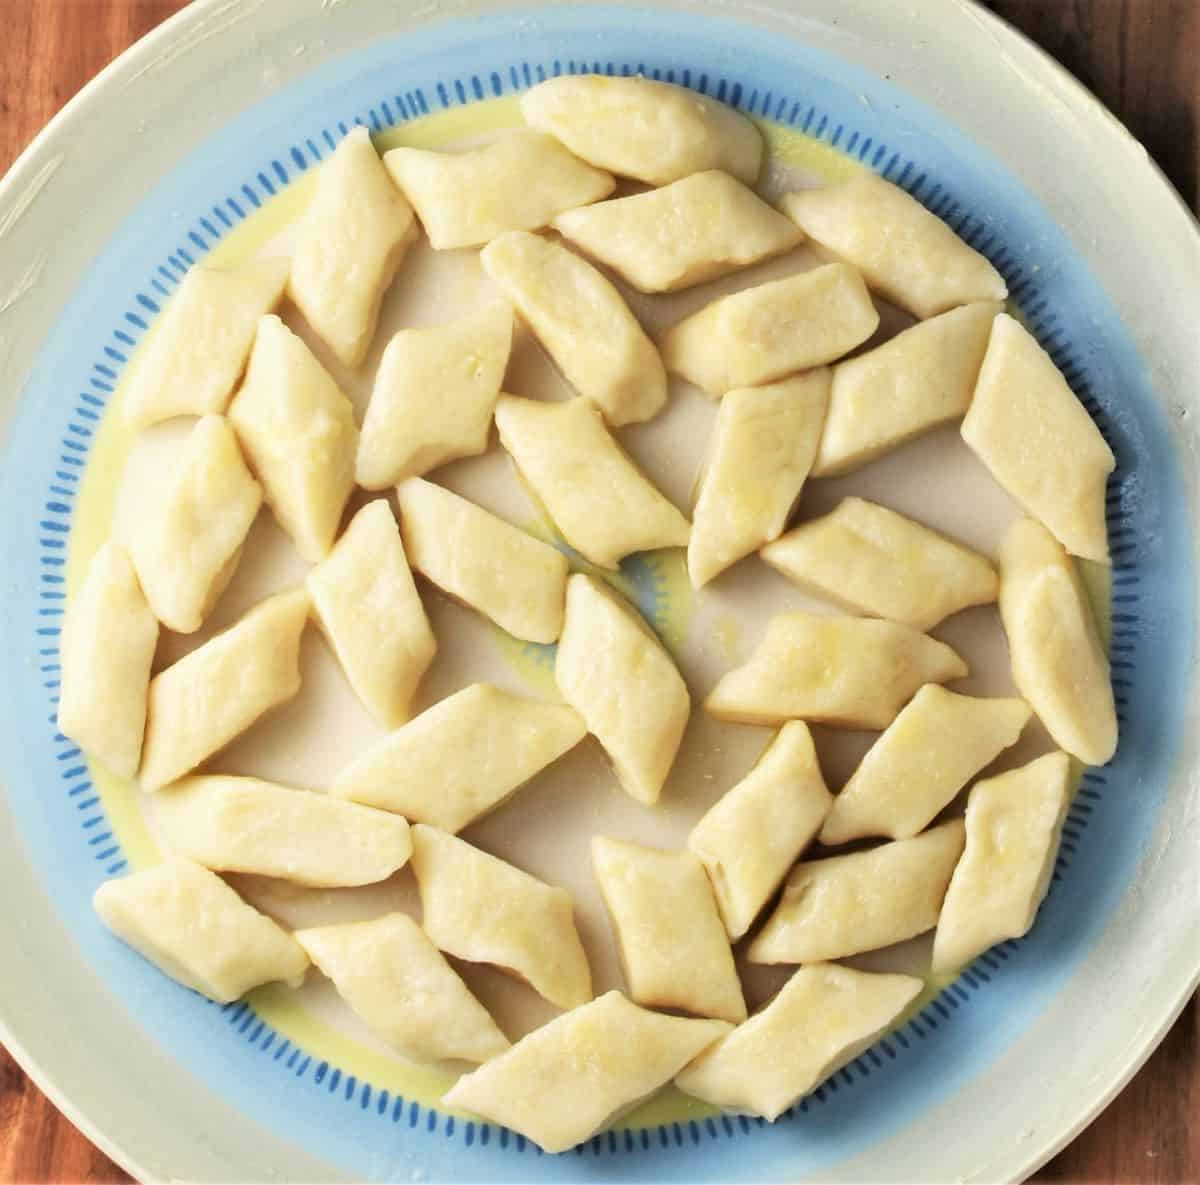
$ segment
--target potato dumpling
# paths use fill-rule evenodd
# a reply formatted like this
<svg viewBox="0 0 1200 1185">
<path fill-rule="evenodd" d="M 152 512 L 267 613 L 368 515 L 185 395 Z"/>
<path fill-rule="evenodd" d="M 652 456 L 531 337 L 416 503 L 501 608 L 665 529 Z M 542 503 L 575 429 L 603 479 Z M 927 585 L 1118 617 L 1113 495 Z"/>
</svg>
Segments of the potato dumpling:
<svg viewBox="0 0 1200 1185">
<path fill-rule="evenodd" d="M 421 897 L 424 929 L 440 949 L 462 960 L 491 964 L 521 979 L 551 1003 L 568 1010 L 592 999 L 590 966 L 574 924 L 572 898 L 566 890 L 549 885 L 450 834 L 420 823 L 413 827 L 413 866 Z"/>
<path fill-rule="evenodd" d="M 281 980 L 297 988 L 305 975 L 309 960 L 294 938 L 268 917 L 248 905 L 216 874 L 186 859 L 170 859 L 151 868 L 100 885 L 92 901 L 101 920 L 115 935 L 173 979 L 219 1003 L 229 1003 L 264 983 Z"/>
<path fill-rule="evenodd" d="M 562 628 L 569 563 L 562 552 L 449 490 L 418 478 L 409 478 L 397 487 L 401 529 L 407 554 L 414 568 L 446 593 L 479 612 L 518 639 L 546 644 L 556 641 Z"/>
<path fill-rule="evenodd" d="M 688 838 L 688 847 L 706 867 L 728 936 L 735 941 L 743 936 L 820 828 L 833 799 L 826 787 L 808 727 L 801 721 L 785 723 L 746 776 L 718 800 L 695 825 Z"/>
<path fill-rule="evenodd" d="M 339 994 L 368 1026 L 405 1057 L 418 1062 L 458 1060 L 480 1063 L 505 1052 L 511 1045 L 492 1018 L 421 928 L 406 914 L 394 912 L 370 920 L 298 930 L 294 936 L 320 971 L 332 980 Z"/>
<path fill-rule="evenodd" d="M 567 543 L 595 565 L 615 569 L 622 558 L 634 552 L 687 545 L 691 526 L 679 510 L 645 477 L 606 428 L 599 411 L 585 399 L 550 403 L 504 395 L 498 401 L 495 417 L 501 443 Z"/>
<path fill-rule="evenodd" d="M 730 107 L 682 87 L 638 77 L 611 77 L 596 74 L 563 76 L 543 81 L 521 97 L 521 112 L 528 125 L 555 136 L 578 156 L 598 167 L 660 187 L 703 170 L 720 169 L 752 185 L 760 172 L 763 150 L 762 137 L 751 121 Z"/>
<path fill-rule="evenodd" d="M 738 1023 L 747 1013 L 729 941 L 719 915 L 713 891 L 699 859 L 687 851 L 665 851 L 597 835 L 592 840 L 592 864 L 615 931 L 630 996 L 640 1005 L 679 1010 Z"/>
<path fill-rule="evenodd" d="M 905 975 L 868 973 L 832 964 L 821 963 L 798 969 L 769 1003 L 690 1063 L 674 1080 L 680 1089 L 711 1104 L 737 1112 L 760 1116 L 772 1121 L 876 1041 L 917 996 L 924 985 L 921 979 Z"/>
<path fill-rule="evenodd" d="M 953 649 L 907 626 L 865 618 L 816 616 L 802 612 L 772 617 L 761 642 L 747 663 L 725 674 L 705 700 L 705 710 L 718 718 L 740 723 L 776 726 L 794 718 L 858 729 L 885 729 L 921 685 L 930 682 L 944 682 L 967 675 L 967 665 Z"/>
<path fill-rule="evenodd" d="M 307 886 L 328 887 L 365 885 L 384 880 L 406 864 L 412 851 L 408 822 L 401 817 L 314 793 L 247 777 L 194 775 L 163 789 L 155 798 L 154 818 L 171 850 L 209 868 L 272 877 Z"/>
<path fill-rule="evenodd" d="M 920 833 L 977 773 L 1016 742 L 1032 713 L 1026 701 L 1016 698 L 980 698 L 953 693 L 933 683 L 922 688 L 873 745 L 835 799 L 820 834 L 822 844 L 835 845 L 870 836 L 904 839 Z"/>
<path fill-rule="evenodd" d="M 869 285 L 887 299 L 924 320 L 959 305 L 980 301 L 1003 301 L 1007 295 L 1006 282 L 987 259 L 967 245 L 943 222 L 901 188 L 864 169 L 846 183 L 787 194 L 779 206 L 814 240 L 861 270 Z"/>
<path fill-rule="evenodd" d="M 834 369 L 827 417 L 812 475 L 816 477 L 834 476 L 850 472 L 931 429 L 963 417 L 969 408 L 994 320 L 1004 306 L 991 300 L 968 304 L 912 326 L 871 351 L 841 362 Z"/>
<path fill-rule="evenodd" d="M 605 198 L 616 186 L 612 175 L 592 167 L 567 151 L 555 137 L 524 129 L 509 132 L 487 145 L 459 152 L 438 152 L 399 146 L 383 154 L 384 165 L 416 210 L 432 246 L 438 250 L 479 247 L 508 230 L 533 231 L 545 226 L 559 213 Z"/>
<path fill-rule="evenodd" d="M 245 540 L 262 502 L 262 489 L 246 467 L 234 432 L 225 419 L 212 414 L 196 422 L 164 486 L 145 499 L 135 528 L 129 532 L 128 547 L 146 597 L 160 622 L 175 632 L 190 633 L 199 628 L 233 575 Z"/>
<path fill-rule="evenodd" d="M 931 629 L 946 617 L 968 607 L 996 601 L 999 577 L 987 558 L 894 511 L 861 498 L 847 497 L 830 513 L 800 525 L 761 549 L 762 558 L 794 582 L 850 609 L 905 624 L 922 631 Z"/>
<path fill-rule="evenodd" d="M 139 778 L 144 790 L 154 791 L 183 776 L 246 730 L 265 712 L 293 697 L 300 689 L 299 648 L 309 609 L 308 595 L 301 589 L 264 599 L 234 625 L 206 642 L 158 674 L 150 683 L 145 741 Z"/>
<path fill-rule="evenodd" d="M 686 177 L 662 188 L 560 213 L 553 221 L 554 228 L 590 256 L 618 272 L 633 287 L 649 293 L 670 292 L 716 278 L 792 248 L 804 238 L 800 229 L 731 175 L 717 170 L 709 170 Z"/>
<path fill-rule="evenodd" d="M 376 721 L 384 727 L 395 727 L 409 718 L 412 700 L 422 677 L 435 656 L 437 644 L 413 579 L 398 528 L 386 499 L 377 499 L 361 507 L 328 557 L 311 570 L 306 581 L 318 625 L 336 655 L 353 690 Z"/>
<path fill-rule="evenodd" d="M 492 241 L 479 256 L 486 272 L 508 297 L 561 372 L 582 397 L 597 405 L 610 425 L 617 426 L 649 420 L 661 410 L 667 399 L 666 375 L 659 353 L 615 287 L 593 266 L 560 243 L 525 232 L 509 232 Z"/>
<path fill-rule="evenodd" d="M 344 365 L 356 367 L 363 361 L 375 332 L 382 297 L 419 230 L 412 209 L 390 180 L 364 127 L 356 127 L 348 133 L 318 172 L 315 193 L 301 223 L 288 283 L 288 294 L 317 334 Z"/>
<path fill-rule="evenodd" d="M 665 331 L 659 343 L 665 367 L 717 398 L 732 388 L 760 385 L 837 359 L 871 336 L 880 319 L 859 273 L 844 263 L 832 263 L 812 270 L 765 283 L 717 299 Z"/>
<path fill-rule="evenodd" d="M 1098 428 L 1048 355 L 1016 320 L 1004 313 L 996 318 L 972 402 L 961 428 L 963 438 L 1005 489 L 1035 518 L 1042 522 L 1071 554 L 1104 563 L 1109 562 L 1105 512 L 1106 481 L 1116 462 Z"/>
<path fill-rule="evenodd" d="M 330 551 L 354 480 L 354 462 L 358 436 L 352 405 L 305 344 L 274 315 L 262 318 L 243 385 L 230 407 L 228 415 L 251 466 L 262 483 L 267 504 L 304 559 L 316 564 Z"/>
<path fill-rule="evenodd" d="M 356 481 L 367 489 L 383 489 L 409 476 L 420 475 L 455 459 L 481 454 L 486 450 L 494 409 L 509 358 L 513 326 L 513 312 L 506 302 L 496 301 L 447 325 L 396 332 L 384 350 L 363 424 L 356 464 Z"/>
<path fill-rule="evenodd" d="M 1027 518 L 1014 524 L 1002 544 L 1000 554 L 1000 615 L 1008 640 L 1014 682 L 1059 746 L 1089 765 L 1107 763 L 1117 748 L 1118 726 L 1108 662 L 1076 564 L 1046 528 Z"/>
<path fill-rule="evenodd" d="M 615 990 L 536 1029 L 507 1052 L 460 1079 L 441 1099 L 447 1107 L 465 1110 L 520 1133 L 551 1153 L 563 1152 L 590 1138 L 669 1082 L 680 1069 L 731 1028 L 724 1021 L 666 1016 L 639 1007 Z"/>
<path fill-rule="evenodd" d="M 1021 768 L 978 782 L 969 793 L 966 815 L 966 848 L 950 882 L 934 942 L 932 970 L 940 975 L 958 970 L 997 942 L 1022 937 L 1032 926 L 1049 884 L 1072 791 L 1071 765 L 1066 754 L 1058 751 L 1039 758 Z"/>
<path fill-rule="evenodd" d="M 288 274 L 288 260 L 272 258 L 228 270 L 194 266 L 188 272 L 134 361 L 122 404 L 130 426 L 139 429 L 176 416 L 222 414 L 247 362 L 261 316 L 273 311 L 282 298 Z"/>
<path fill-rule="evenodd" d="M 764 387 L 730 390 L 720 402 L 694 511 L 692 533 L 688 548 L 688 570 L 693 587 L 700 588 L 726 568 L 780 535 L 801 493 L 820 439 L 829 394 L 830 373 L 823 368 Z"/>
<path fill-rule="evenodd" d="M 61 683 L 57 713 L 58 729 L 115 774 L 130 778 L 137 772 L 142 750 L 152 663 L 160 626 L 145 599 L 130 558 L 118 543 L 109 540 L 94 554 L 82 585 L 68 603 L 60 646 Z"/>
<path fill-rule="evenodd" d="M 482 682 L 468 687 L 444 699 L 374 745 L 352 763 L 335 779 L 331 794 L 401 814 L 412 820 L 430 824 L 455 833 L 508 799 L 529 780 L 586 736 L 584 720 L 570 707 L 523 698 Z"/>
<path fill-rule="evenodd" d="M 815 963 L 889 946 L 930 930 L 937 924 L 946 890 L 964 846 L 964 823 L 955 818 L 915 837 L 848 854 L 798 864 L 787 879 L 779 905 L 749 946 L 747 958 L 756 963 Z"/>
<path fill-rule="evenodd" d="M 555 677 L 563 698 L 578 710 L 612 762 L 623 789 L 635 799 L 648 805 L 657 801 L 676 755 L 690 714 L 690 698 L 686 686 L 670 655 L 636 609 L 601 582 L 584 574 L 574 574 L 568 581 L 565 623 L 556 655 Z"/>
</svg>

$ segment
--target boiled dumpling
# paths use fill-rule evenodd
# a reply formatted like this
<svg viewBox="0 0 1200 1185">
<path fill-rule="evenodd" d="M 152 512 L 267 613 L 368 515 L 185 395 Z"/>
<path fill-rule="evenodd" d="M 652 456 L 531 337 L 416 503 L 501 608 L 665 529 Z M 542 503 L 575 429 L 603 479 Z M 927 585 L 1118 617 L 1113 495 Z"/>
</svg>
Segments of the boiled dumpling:
<svg viewBox="0 0 1200 1185">
<path fill-rule="evenodd" d="M 397 489 L 402 534 L 409 559 L 415 569 L 449 595 L 470 606 L 519 639 L 546 644 L 554 642 L 562 631 L 568 564 L 565 554 L 447 489 L 416 477 L 402 482 Z"/>
<path fill-rule="evenodd" d="M 641 1005 L 673 1009 L 735 1022 L 746 1018 L 746 1008 L 732 953 L 711 886 L 699 860 L 687 851 L 665 851 L 597 835 L 592 841 L 593 868 L 613 924 L 631 998 Z"/>
<path fill-rule="evenodd" d="M 508 362 L 514 317 L 507 303 L 498 301 L 446 325 L 422 329 L 404 329 L 395 334 L 384 351 L 363 424 L 356 464 L 356 481 L 367 489 L 382 489 L 409 476 L 422 474 L 455 459 L 477 455 L 486 451 L 495 405 Z"/>
<path fill-rule="evenodd" d="M 366 128 L 353 128 L 317 173 L 316 191 L 302 221 L 288 283 L 289 294 L 312 328 L 346 366 L 357 366 L 363 361 L 374 334 L 383 297 L 418 230 L 412 209 L 393 184 L 376 153 Z"/>
<path fill-rule="evenodd" d="M 118 543 L 109 540 L 93 555 L 83 583 L 68 603 L 60 647 L 61 682 L 57 721 L 60 731 L 119 776 L 131 777 L 136 773 L 142 752 L 151 669 L 159 632 L 158 622 L 148 605 L 129 557 Z"/>
<path fill-rule="evenodd" d="M 731 1028 L 726 1022 L 663 1015 L 635 1006 L 618 992 L 613 991 L 536 1029 L 504 1054 L 462 1078 L 441 1099 L 446 1106 L 467 1111 L 525 1135 L 549 1153 L 564 1152 L 594 1135 L 670 1081 L 689 1062 Z"/>
<path fill-rule="evenodd" d="M 679 86 L 637 77 L 612 77 L 595 74 L 556 77 L 540 83 L 521 97 L 521 112 L 528 125 L 555 136 L 578 156 L 600 168 L 659 187 L 703 170 L 721 169 L 752 185 L 760 170 L 763 149 L 762 138 L 749 119 L 723 104 Z"/>
<path fill-rule="evenodd" d="M 820 441 L 829 392 L 830 372 L 823 368 L 767 386 L 729 391 L 724 397 L 718 410 L 694 512 L 687 564 L 692 585 L 697 589 L 743 557 L 780 535 L 799 497 Z"/>
<path fill-rule="evenodd" d="M 523 980 L 552 1003 L 567 1010 L 592 999 L 590 967 L 574 923 L 572 898 L 566 890 L 551 886 L 445 832 L 420 824 L 413 827 L 413 864 L 422 903 L 424 929 L 440 949 L 464 961 L 490 963 Z"/>
<path fill-rule="evenodd" d="M 727 933 L 734 942 L 743 936 L 819 829 L 833 800 L 824 782 L 808 727 L 799 720 L 785 724 L 747 775 L 712 806 L 690 832 L 687 845 L 706 867 Z"/>
<path fill-rule="evenodd" d="M 447 697 L 374 745 L 338 776 L 330 793 L 398 813 L 454 833 L 503 803 L 531 778 L 579 742 L 587 732 L 582 718 L 572 708 L 521 697 L 480 682 Z"/>
<path fill-rule="evenodd" d="M 382 498 L 366 504 L 357 513 L 328 557 L 311 570 L 306 580 L 318 624 L 333 649 L 352 688 L 376 720 L 384 727 L 395 727 L 407 719 L 418 684 L 435 656 L 437 644 L 411 573 L 399 531 L 388 502 Z"/>
<path fill-rule="evenodd" d="M 967 675 L 967 666 L 953 649 L 907 626 L 865 618 L 815 616 L 804 612 L 774 616 L 749 662 L 725 674 L 705 700 L 705 709 L 716 717 L 741 723 L 777 725 L 794 718 L 860 729 L 885 729 L 921 685 L 930 682 L 944 682 Z"/>
<path fill-rule="evenodd" d="M 1109 562 L 1105 509 L 1106 482 L 1116 463 L 1108 444 L 1049 356 L 1016 320 L 1004 313 L 996 318 L 972 402 L 962 426 L 962 436 L 1004 488 L 1034 517 L 1040 520 L 1071 554 L 1105 563 Z"/>
<path fill-rule="evenodd" d="M 579 712 L 611 760 L 623 789 L 638 801 L 648 804 L 656 802 L 675 758 L 691 712 L 688 690 L 671 657 L 637 611 L 600 581 L 581 573 L 568 580 L 566 618 L 556 657 L 555 676 L 562 696 Z"/>
<path fill-rule="evenodd" d="M 581 396 L 595 404 L 612 427 L 644 421 L 659 413 L 667 398 L 666 375 L 658 352 L 615 287 L 596 268 L 558 242 L 524 232 L 511 232 L 492 241 L 479 256 L 486 272 L 511 301 L 562 373 Z"/>
<path fill-rule="evenodd" d="M 710 280 L 790 249 L 804 239 L 801 230 L 740 182 L 725 172 L 710 170 L 695 174 L 658 189 L 568 211 L 553 219 L 553 227 L 586 253 L 619 273 L 630 285 L 646 293 L 669 292 Z"/>
<path fill-rule="evenodd" d="M 622 558 L 634 552 L 688 544 L 690 523 L 638 469 L 605 426 L 598 409 L 584 400 L 547 403 L 505 395 L 497 403 L 496 420 L 501 442 L 566 541 L 593 564 L 614 569 Z"/>
<path fill-rule="evenodd" d="M 660 341 L 662 357 L 668 371 L 676 373 L 716 398 L 733 388 L 758 385 L 835 360 L 866 340 L 875 330 L 880 319 L 860 275 L 843 263 L 835 263 L 755 286 L 718 299 L 666 330 Z"/>
<path fill-rule="evenodd" d="M 499 235 L 511 230 L 532 231 L 545 226 L 560 212 L 587 205 L 611 194 L 615 184 L 611 175 L 589 165 L 567 151 L 555 137 L 527 130 L 515 130 L 484 146 L 457 152 L 438 152 L 402 146 L 384 153 L 383 161 L 390 174 L 414 206 L 432 246 L 437 250 L 482 246 Z"/>
<path fill-rule="evenodd" d="M 894 511 L 861 498 L 847 497 L 830 513 L 800 525 L 762 549 L 762 558 L 795 582 L 853 610 L 902 623 L 924 631 L 963 608 L 995 601 L 999 585 L 995 568 L 985 557 Z"/>
<path fill-rule="evenodd" d="M 895 944 L 932 929 L 937 923 L 946 889 L 964 846 L 963 820 L 954 819 L 919 835 L 863 851 L 798 864 L 787 879 L 779 905 L 749 946 L 748 959 L 762 963 L 810 963 L 841 958 Z"/>
<path fill-rule="evenodd" d="M 901 188 L 866 170 L 847 182 L 823 188 L 803 190 L 786 195 L 779 205 L 811 238 L 858 268 L 871 286 L 889 300 L 924 320 L 958 305 L 981 301 L 1002 301 L 1008 296 L 1005 281 L 987 259 L 966 244 L 943 222 Z"/>
</svg>

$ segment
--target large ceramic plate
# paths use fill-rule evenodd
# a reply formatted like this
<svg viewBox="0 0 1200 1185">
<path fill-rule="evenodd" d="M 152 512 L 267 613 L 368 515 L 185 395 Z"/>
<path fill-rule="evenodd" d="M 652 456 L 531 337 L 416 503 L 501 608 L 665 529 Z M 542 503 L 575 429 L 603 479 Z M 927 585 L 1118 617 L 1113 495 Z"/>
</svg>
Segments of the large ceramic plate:
<svg viewBox="0 0 1200 1185">
<path fill-rule="evenodd" d="M 825 0 L 666 1 L 653 7 L 374 0 L 208 0 L 195 5 L 131 50 L 67 107 L 0 185 L 0 411 L 5 423 L 0 748 L 0 1036 L 60 1107 L 141 1180 L 989 1180 L 1022 1178 L 1089 1121 L 1143 1061 L 1196 984 L 1200 926 L 1194 863 L 1198 840 L 1194 541 L 1200 249 L 1191 219 L 1139 147 L 1075 84 L 1020 38 L 971 5 Z M 952 984 L 936 985 L 919 1013 L 772 1127 L 727 1118 L 671 1098 L 565 1157 L 548 1158 L 509 1133 L 441 1112 L 436 1081 L 412 1074 L 309 1000 L 268 992 L 222 1010 L 165 981 L 109 938 L 92 918 L 88 899 L 99 881 L 147 858 L 153 841 L 127 792 L 95 773 L 53 726 L 58 634 L 65 595 L 114 510 L 110 468 L 128 445 L 104 414 L 128 359 L 188 264 L 216 252 L 229 260 L 279 241 L 304 196 L 304 177 L 352 123 L 447 143 L 511 119 L 511 96 L 548 73 L 579 70 L 652 73 L 709 92 L 788 130 L 775 134 L 798 166 L 829 175 L 856 161 L 902 183 L 994 261 L 1007 278 L 1017 309 L 1052 354 L 1111 441 L 1119 461 L 1109 492 L 1113 666 L 1122 721 L 1121 749 L 1107 768 L 1086 773 L 1071 813 L 1053 888 L 1033 934 L 984 956 Z M 689 628 L 670 606 L 672 576 L 648 562 L 628 572 L 632 591 L 667 634 Z M 535 680 L 538 654 L 508 655 L 499 657 Z"/>
</svg>

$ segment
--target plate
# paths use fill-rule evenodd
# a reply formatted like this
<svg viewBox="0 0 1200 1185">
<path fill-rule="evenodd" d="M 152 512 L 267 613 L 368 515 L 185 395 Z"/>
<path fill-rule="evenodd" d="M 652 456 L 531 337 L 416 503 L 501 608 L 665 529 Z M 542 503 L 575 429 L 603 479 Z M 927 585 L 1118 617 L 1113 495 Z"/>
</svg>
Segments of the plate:
<svg viewBox="0 0 1200 1185">
<path fill-rule="evenodd" d="M 131 50 L 78 96 L 20 160 L 0 188 L 0 335 L 5 553 L 0 888 L 13 906 L 1 918 L 0 1036 L 69 1116 L 139 1179 L 772 1180 L 1018 1180 L 1095 1115 L 1143 1060 L 1196 985 L 1200 929 L 1193 868 L 1198 824 L 1193 673 L 1196 319 L 1200 253 L 1192 220 L 1140 149 L 1079 87 L 998 22 L 968 5 L 829 3 L 660 4 L 650 8 L 450 2 L 420 8 L 373 0 L 267 5 L 250 0 L 215 0 L 192 7 Z M 153 827 L 53 729 L 57 642 L 64 596 L 117 501 L 110 462 L 127 444 L 104 412 L 128 358 L 187 265 L 201 257 L 271 248 L 302 203 L 307 174 L 353 123 L 451 143 L 505 121 L 513 93 L 556 71 L 651 73 L 705 91 L 785 127 L 792 165 L 820 173 L 857 161 L 902 183 L 989 256 L 1008 278 L 1015 302 L 1109 436 L 1119 459 L 1110 497 L 1114 674 L 1123 718 L 1121 750 L 1107 768 L 1086 773 L 1070 819 L 1054 886 L 1032 935 L 993 951 L 927 1000 L 922 1011 L 772 1128 L 669 1100 L 562 1158 L 543 1157 L 528 1142 L 430 1106 L 436 1092 L 311 1001 L 269 991 L 222 1010 L 164 981 L 109 938 L 89 911 L 95 884 L 148 858 Z M 672 576 L 648 561 L 630 575 L 640 600 L 666 632 L 705 638 L 721 631 L 670 606 Z M 984 531 L 984 512 L 960 506 L 959 532 Z M 514 672 L 537 667 L 539 655 L 503 656 Z"/>
</svg>

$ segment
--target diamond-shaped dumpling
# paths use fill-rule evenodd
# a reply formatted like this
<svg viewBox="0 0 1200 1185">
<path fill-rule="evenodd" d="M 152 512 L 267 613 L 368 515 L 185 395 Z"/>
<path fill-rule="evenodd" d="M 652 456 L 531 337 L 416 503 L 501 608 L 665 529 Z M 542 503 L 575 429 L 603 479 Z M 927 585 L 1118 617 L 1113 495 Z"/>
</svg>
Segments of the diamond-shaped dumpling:
<svg viewBox="0 0 1200 1185">
<path fill-rule="evenodd" d="M 414 206 L 432 246 L 438 250 L 481 246 L 508 230 L 534 231 L 547 225 L 558 213 L 597 201 L 612 192 L 615 183 L 611 175 L 582 162 L 552 136 L 524 129 L 512 131 L 484 146 L 448 154 L 403 146 L 386 152 L 383 159 L 386 168 Z"/>
<path fill-rule="evenodd" d="M 351 403 L 304 343 L 276 316 L 263 317 L 243 385 L 229 408 L 229 417 L 250 463 L 263 486 L 267 504 L 300 553 L 308 562 L 319 562 L 331 548 L 354 481 L 354 466 L 358 435 Z"/>
<path fill-rule="evenodd" d="M 360 365 L 374 336 L 383 295 L 419 230 L 411 208 L 392 182 L 372 145 L 366 128 L 353 128 L 317 173 L 316 191 L 302 221 L 288 281 L 288 293 L 317 334 L 346 366 Z"/>
</svg>

